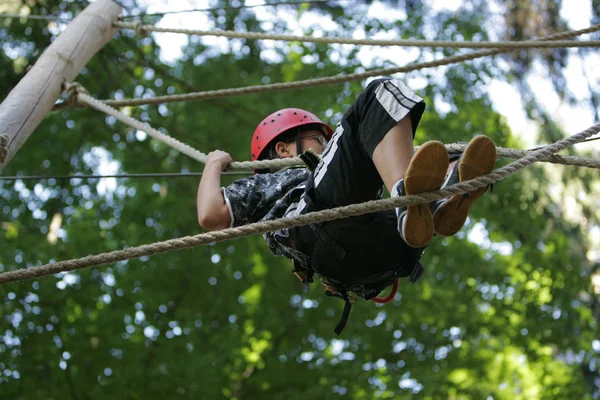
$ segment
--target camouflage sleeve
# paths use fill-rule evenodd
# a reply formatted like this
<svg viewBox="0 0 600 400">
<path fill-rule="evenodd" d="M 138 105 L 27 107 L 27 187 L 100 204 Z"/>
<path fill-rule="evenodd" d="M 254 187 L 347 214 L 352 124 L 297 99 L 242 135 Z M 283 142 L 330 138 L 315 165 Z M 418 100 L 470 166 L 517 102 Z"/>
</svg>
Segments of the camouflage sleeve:
<svg viewBox="0 0 600 400">
<path fill-rule="evenodd" d="M 235 227 L 259 221 L 274 207 L 277 201 L 285 196 L 287 192 L 308 178 L 309 172 L 303 168 L 296 168 L 279 171 L 275 173 L 257 174 L 243 179 L 237 180 L 230 185 L 222 189 L 223 194 L 230 211 L 231 221 L 231 227 Z"/>
</svg>

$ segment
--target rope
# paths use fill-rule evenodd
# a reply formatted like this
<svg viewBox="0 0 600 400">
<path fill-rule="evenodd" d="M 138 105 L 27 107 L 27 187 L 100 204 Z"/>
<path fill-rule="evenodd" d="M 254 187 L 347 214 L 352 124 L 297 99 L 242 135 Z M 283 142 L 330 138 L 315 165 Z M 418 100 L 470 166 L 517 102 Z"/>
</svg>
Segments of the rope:
<svg viewBox="0 0 600 400">
<path fill-rule="evenodd" d="M 198 177 L 204 174 L 201 172 L 189 172 L 187 173 L 131 173 L 100 175 L 27 175 L 5 176 L 0 175 L 0 181 L 14 181 L 19 180 L 23 181 L 38 180 L 47 180 L 51 179 L 60 180 L 83 179 L 101 179 L 114 178 L 119 179 L 142 178 L 173 178 Z M 582 157 L 553 155 L 540 161 L 557 164 L 568 165 L 586 168 L 600 169 L 600 161 L 590 158 Z M 520 150 L 497 147 L 497 153 L 498 157 L 502 157 L 518 159 L 531 152 L 531 150 Z M 449 154 L 459 154 L 463 152 L 466 144 L 446 144 Z M 221 175 L 226 176 L 232 176 L 249 175 L 252 171 L 237 171 L 235 172 L 222 172 Z M 579 143 L 584 143 L 591 140 L 587 140 Z"/>
<path fill-rule="evenodd" d="M 39 15 L 24 15 L 12 13 L 0 13 L 0 18 L 13 18 L 24 19 L 41 20 L 56 21 L 58 20 L 67 22 L 70 19 L 63 18 L 53 15 L 45 15 L 47 16 Z"/>
<path fill-rule="evenodd" d="M 333 0 L 302 0 L 300 1 L 293 1 L 273 3 L 268 3 L 253 5 L 228 6 L 222 7 L 183 10 L 144 14 L 128 15 L 123 16 L 123 18 L 150 17 L 172 14 L 202 12 L 212 12 L 222 10 L 237 10 L 261 7 L 267 7 L 269 6 L 274 7 L 282 5 L 297 5 L 306 4 L 310 5 L 326 3 Z M 340 2 L 350 0 L 334 0 Z"/>
<path fill-rule="evenodd" d="M 46 180 L 53 179 L 58 180 L 69 179 L 97 179 L 116 178 L 120 179 L 137 178 L 169 178 L 192 177 L 202 176 L 203 172 L 190 172 L 188 173 L 143 173 L 133 174 L 127 173 L 119 174 L 97 175 L 27 175 L 5 176 L 0 175 L 0 181 L 4 180 L 11 181 L 20 180 L 24 181 L 31 180 Z M 248 175 L 251 172 L 222 172 L 221 175 L 232 176 Z"/>
<path fill-rule="evenodd" d="M 250 224 L 244 226 L 190 236 L 104 253 L 88 256 L 81 258 L 42 265 L 43 266 L 5 272 L 0 274 L 0 284 L 28 279 L 95 266 L 103 265 L 134 258 L 200 246 L 206 244 L 223 241 L 266 232 L 303 225 L 314 224 L 398 207 L 430 202 L 475 190 L 504 179 L 512 175 L 536 162 L 600 132 L 600 123 L 584 131 L 532 152 L 528 155 L 490 173 L 468 181 L 451 186 L 443 190 L 415 195 L 402 196 L 388 199 L 378 200 L 310 213 L 297 216 Z"/>
<path fill-rule="evenodd" d="M 24 181 L 29 180 L 44 180 L 53 179 L 57 180 L 68 179 L 98 179 L 115 178 L 119 179 L 140 178 L 171 178 L 198 177 L 203 175 L 203 172 L 189 172 L 185 173 L 131 173 L 100 175 L 38 175 L 4 176 L 0 175 L 0 180 L 6 180 L 11 181 L 20 180 Z M 575 166 L 585 168 L 600 169 L 600 161 L 591 158 L 583 157 L 553 155 L 546 158 L 540 158 L 540 161 L 557 164 Z M 497 146 L 496 151 L 498 157 L 512 158 L 515 159 L 521 158 L 534 150 L 522 150 L 498 147 Z M 467 144 L 446 144 L 445 146 L 450 154 L 459 154 L 463 152 Z M 237 171 L 235 172 L 222 172 L 221 175 L 226 176 L 232 176 L 249 175 L 252 171 Z M 578 143 L 585 143 L 596 139 L 582 141 Z"/>
<path fill-rule="evenodd" d="M 74 100 L 67 99 L 67 102 L 77 102 L 103 112 L 134 128 L 145 132 L 152 137 L 166 144 L 200 162 L 206 164 L 207 155 L 194 148 L 171 137 L 132 117 L 128 116 L 96 99 L 89 95 L 79 84 L 74 83 L 67 85 L 69 96 L 74 96 L 78 98 Z M 292 158 L 254 161 L 233 162 L 226 168 L 230 171 L 251 171 L 259 169 L 281 168 L 304 165 L 303 161 L 297 157 Z M 573 165 L 581 167 L 600 169 L 600 163 L 596 159 L 568 156 L 558 156 L 552 154 L 540 160 L 556 164 Z M 501 148 L 497 148 L 497 154 L 502 157 L 514 158 L 519 159 L 532 152 L 532 150 L 521 150 Z M 446 146 L 450 153 L 462 153 L 467 144 L 451 144 Z"/>
<path fill-rule="evenodd" d="M 145 132 L 152 137 L 159 140 L 195 160 L 205 164 L 207 160 L 207 155 L 192 147 L 174 138 L 164 134 L 154 128 L 111 107 L 83 92 L 71 91 L 71 93 L 75 93 L 79 102 L 95 109 L 101 111 L 134 128 Z M 305 164 L 297 157 L 294 158 L 258 161 L 254 162 L 247 161 L 241 162 L 233 162 L 228 166 L 228 170 L 232 171 L 239 170 L 250 170 L 272 168 L 278 169 L 291 166 Z"/>
<path fill-rule="evenodd" d="M 224 89 L 173 95 L 161 96 L 150 98 L 127 99 L 121 100 L 102 100 L 104 104 L 114 107 L 135 106 L 194 100 L 221 98 L 249 94 L 265 93 L 335 84 L 378 76 L 384 76 L 441 66 L 472 60 L 478 58 L 495 55 L 512 50 L 506 49 L 492 49 L 490 50 L 483 50 L 462 55 L 452 56 L 439 60 L 410 64 L 400 67 L 396 67 L 373 70 L 360 73 L 341 75 L 331 77 L 317 78 L 300 81 Z M 554 34 L 538 39 L 541 41 L 566 39 L 600 30 L 600 23 L 585 29 Z M 60 103 L 53 108 L 54 111 L 70 107 L 68 103 Z"/>
<path fill-rule="evenodd" d="M 296 1 L 273 3 L 269 3 L 254 5 L 248 5 L 232 6 L 209 8 L 184 10 L 145 14 L 127 15 L 121 16 L 121 18 L 131 18 L 146 17 L 161 16 L 169 14 L 200 12 L 212 12 L 222 10 L 238 10 L 242 9 L 272 6 L 274 7 L 282 5 L 294 5 L 307 4 L 311 5 L 316 4 L 322 4 L 333 0 L 303 0 L 301 1 Z M 73 19 L 65 18 L 54 15 L 25 15 L 14 13 L 0 13 L 0 18 L 13 18 L 37 20 L 43 20 L 54 21 L 58 20 L 68 22 Z M 339 2 L 350 0 L 334 0 Z"/>
<path fill-rule="evenodd" d="M 596 169 L 600 169 L 600 161 L 592 158 L 572 156 L 565 156 L 552 154 L 550 155 L 541 157 L 536 161 L 550 163 Z M 522 150 L 509 148 L 497 147 L 497 156 L 501 157 L 517 159 L 522 158 L 536 150 Z M 446 147 L 449 153 L 452 154 L 462 153 L 467 145 L 465 144 L 448 144 Z"/>
<path fill-rule="evenodd" d="M 140 32 L 177 33 L 190 35 L 207 36 L 259 40 L 269 40 L 306 42 L 324 44 L 343 44 L 377 46 L 395 46 L 429 48 L 483 48 L 506 49 L 545 48 L 600 47 L 600 41 L 584 41 L 560 40 L 549 42 L 542 42 L 535 40 L 519 41 L 483 42 L 436 40 L 422 40 L 402 39 L 398 40 L 358 39 L 335 37 L 318 37 L 250 32 L 222 31 L 211 31 L 177 28 L 164 28 L 153 25 L 145 25 L 140 22 L 115 22 L 114 26 L 119 28 L 133 30 Z"/>
<path fill-rule="evenodd" d="M 8 145 L 9 139 L 8 135 L 4 134 L 0 134 L 0 163 L 4 163 L 8 155 Z"/>
</svg>

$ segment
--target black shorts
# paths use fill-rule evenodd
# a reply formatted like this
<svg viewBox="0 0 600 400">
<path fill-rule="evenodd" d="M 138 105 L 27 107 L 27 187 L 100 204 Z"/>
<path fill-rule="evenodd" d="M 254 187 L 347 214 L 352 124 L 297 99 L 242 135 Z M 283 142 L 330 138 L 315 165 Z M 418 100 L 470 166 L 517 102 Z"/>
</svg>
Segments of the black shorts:
<svg viewBox="0 0 600 400">
<path fill-rule="evenodd" d="M 380 198 L 383 182 L 372 160 L 374 150 L 391 128 L 407 115 L 412 119 L 413 136 L 426 104 L 400 81 L 392 79 L 378 79 L 371 82 L 347 111 L 322 155 L 322 159 L 307 183 L 306 191 L 299 205 L 302 213 L 364 202 Z M 385 273 L 393 283 L 392 275 L 407 276 L 411 274 L 416 261 L 423 250 L 409 247 L 398 235 L 395 211 L 390 210 L 327 222 L 315 226 L 297 227 L 296 242 L 299 250 L 310 256 L 311 267 L 320 275 L 349 288 Z"/>
</svg>

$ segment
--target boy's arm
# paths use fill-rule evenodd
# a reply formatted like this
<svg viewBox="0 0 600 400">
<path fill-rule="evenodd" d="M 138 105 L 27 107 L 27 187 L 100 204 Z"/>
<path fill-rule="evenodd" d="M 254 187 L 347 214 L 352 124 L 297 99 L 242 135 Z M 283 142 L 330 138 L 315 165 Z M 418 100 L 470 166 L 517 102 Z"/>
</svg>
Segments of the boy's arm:
<svg viewBox="0 0 600 400">
<path fill-rule="evenodd" d="M 221 188 L 221 173 L 232 160 L 231 156 L 225 152 L 217 150 L 208 154 L 207 160 L 199 186 L 197 196 L 197 205 L 198 221 L 201 226 L 208 230 L 218 230 L 227 228 L 231 225 L 231 220 L 229 208 L 226 203 Z"/>
</svg>

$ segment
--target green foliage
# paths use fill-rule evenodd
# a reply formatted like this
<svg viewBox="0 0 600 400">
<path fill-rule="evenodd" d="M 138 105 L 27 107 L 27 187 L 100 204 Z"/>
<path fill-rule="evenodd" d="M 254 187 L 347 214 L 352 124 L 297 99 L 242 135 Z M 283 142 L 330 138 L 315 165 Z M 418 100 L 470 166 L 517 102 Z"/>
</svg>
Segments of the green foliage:
<svg viewBox="0 0 600 400">
<path fill-rule="evenodd" d="M 598 193 L 597 177 L 587 170 L 564 167 L 547 169 L 537 166 L 503 181 L 478 201 L 464 230 L 453 238 L 436 238 L 425 254 L 426 275 L 415 285 L 402 281 L 395 301 L 385 306 L 363 301 L 355 304 L 347 328 L 339 339 L 333 332 L 344 303 L 325 296 L 317 283 L 306 294 L 291 272 L 290 261 L 272 256 L 259 236 L 147 257 L 0 287 L 0 394 L 6 399 L 111 398 L 169 398 L 296 399 L 345 397 L 359 399 L 412 397 L 478 399 L 590 398 L 598 394 L 597 375 L 598 301 L 589 281 L 596 267 L 585 255 L 592 249 L 586 231 L 599 222 L 597 203 L 588 195 L 579 203 L 581 219 L 567 218 L 564 200 L 577 192 Z M 197 178 L 157 179 L 134 180 L 0 181 L 0 272 L 199 233 L 195 207 Z M 299 43 L 278 43 L 266 58 L 262 42 L 237 40 L 236 51 L 219 51 L 192 37 L 179 61 L 164 63 L 153 37 L 141 38 L 127 31 L 119 33 L 83 70 L 77 80 L 97 98 L 136 97 L 293 81 L 359 71 L 362 67 L 358 49 Z M 3 172 L 7 175 L 94 173 L 113 161 L 120 171 L 130 173 L 200 171 L 202 167 L 185 156 L 97 112 L 85 109 L 69 109 L 49 115 Z M 130 114 L 203 151 L 225 149 L 237 160 L 248 160 L 250 135 L 258 121 L 278 107 L 306 107 L 334 125 L 365 83 L 352 83 L 259 95 L 124 109 Z M 406 79 L 424 78 L 428 84 L 418 91 L 429 103 L 415 140 L 467 141 L 476 134 L 490 135 L 500 147 L 523 147 L 500 115 L 493 111 L 486 83 L 503 75 L 498 58 L 447 67 L 441 79 L 430 71 L 413 72 Z M 392 30 L 400 37 L 429 37 L 423 21 L 433 21 L 439 39 L 487 39 L 488 33 L 481 28 L 490 14 L 480 1 L 456 14 L 432 12 L 420 1 L 404 1 L 407 20 L 389 22 L 357 11 L 362 4 L 304 9 L 339 23 L 339 36 L 349 36 L 360 27 L 369 35 Z M 8 19 L 0 21 L 0 35 L 8 52 L 0 54 L 0 93 L 8 93 L 55 35 L 47 21 Z M 211 13 L 216 28 L 260 31 L 261 25 L 251 8 Z M 50 0 L 26 3 L 32 14 L 78 14 L 84 2 Z M 542 133 L 549 141 L 564 135 L 549 119 Z M 418 61 L 455 52 L 425 50 L 414 53 Z M 271 32 L 288 33 L 288 22 L 277 18 Z M 391 64 L 384 58 L 372 60 L 375 67 Z"/>
</svg>

